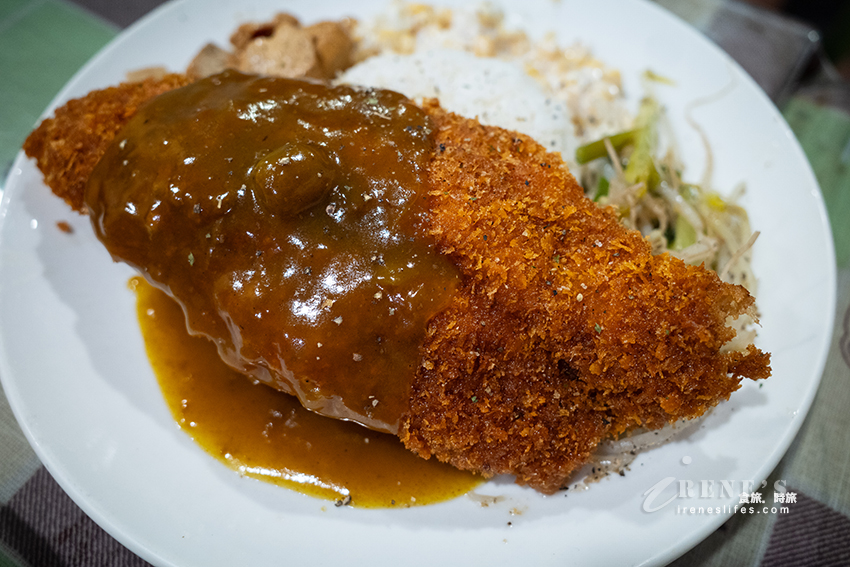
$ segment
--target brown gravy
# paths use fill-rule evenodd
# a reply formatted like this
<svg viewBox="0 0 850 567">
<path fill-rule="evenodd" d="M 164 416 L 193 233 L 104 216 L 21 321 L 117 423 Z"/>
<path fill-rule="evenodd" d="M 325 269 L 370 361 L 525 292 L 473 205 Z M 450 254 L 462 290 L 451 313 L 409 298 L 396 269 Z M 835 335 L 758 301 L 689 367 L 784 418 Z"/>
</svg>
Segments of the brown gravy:
<svg viewBox="0 0 850 567">
<path fill-rule="evenodd" d="M 96 233 L 113 257 L 135 267 L 151 282 L 181 303 L 190 331 L 213 340 L 224 362 L 246 375 L 298 397 L 305 407 L 327 416 L 352 420 L 377 430 L 395 433 L 409 402 L 409 387 L 417 369 L 427 321 L 448 305 L 459 282 L 456 268 L 446 257 L 437 253 L 424 235 L 426 168 L 434 147 L 428 114 L 397 92 L 251 76 L 228 71 L 161 95 L 139 108 L 108 149 L 89 179 L 85 197 Z"/>
<path fill-rule="evenodd" d="M 322 417 L 303 408 L 296 398 L 263 385 L 254 383 L 222 362 L 213 344 L 205 338 L 190 336 L 186 331 L 185 318 L 178 304 L 138 276 L 129 283 L 137 296 L 137 311 L 148 354 L 169 408 L 181 428 L 212 456 L 242 474 L 324 499 L 342 502 L 350 495 L 350 505 L 368 508 L 420 505 L 443 501 L 464 494 L 482 482 L 482 478 L 433 460 L 424 460 L 407 451 L 396 436 L 369 430 L 353 423 Z"/>
</svg>

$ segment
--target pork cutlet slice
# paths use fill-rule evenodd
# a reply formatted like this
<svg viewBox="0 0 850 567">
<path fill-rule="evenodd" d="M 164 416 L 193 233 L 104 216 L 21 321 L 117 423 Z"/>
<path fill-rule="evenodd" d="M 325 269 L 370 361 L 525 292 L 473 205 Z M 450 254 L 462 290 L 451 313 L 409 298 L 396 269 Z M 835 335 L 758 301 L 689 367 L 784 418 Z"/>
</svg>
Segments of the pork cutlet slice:
<svg viewBox="0 0 850 567">
<path fill-rule="evenodd" d="M 602 209 L 587 198 L 560 158 L 526 136 L 450 114 L 432 102 L 426 106 L 436 126 L 435 152 L 429 168 L 431 231 L 442 252 L 449 255 L 463 272 L 463 283 L 451 306 L 430 320 L 420 368 L 411 391 L 410 410 L 401 435 L 407 447 L 424 456 L 432 455 L 457 467 L 489 474 L 514 473 L 518 482 L 548 493 L 560 488 L 603 439 L 615 437 L 638 427 L 656 429 L 680 419 L 696 418 L 738 389 L 742 378 L 760 379 L 769 376 L 769 356 L 751 345 L 744 351 L 724 351 L 723 346 L 737 334 L 726 322 L 745 313 L 755 319 L 754 300 L 743 287 L 722 282 L 714 272 L 667 255 L 651 256 L 649 243 L 638 233 L 621 226 L 612 209 Z"/>
</svg>

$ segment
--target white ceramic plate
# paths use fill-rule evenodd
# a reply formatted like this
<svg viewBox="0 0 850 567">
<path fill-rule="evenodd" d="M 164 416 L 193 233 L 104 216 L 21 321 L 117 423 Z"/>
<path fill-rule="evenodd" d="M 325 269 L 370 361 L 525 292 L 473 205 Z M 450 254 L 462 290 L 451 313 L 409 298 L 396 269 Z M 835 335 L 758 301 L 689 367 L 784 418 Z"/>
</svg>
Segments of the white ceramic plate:
<svg viewBox="0 0 850 567">
<path fill-rule="evenodd" d="M 660 564 L 673 559 L 710 534 L 729 514 L 678 515 L 678 506 L 733 507 L 747 480 L 758 484 L 773 469 L 798 430 L 816 391 L 832 327 L 835 281 L 832 243 L 820 191 L 796 140 L 772 104 L 737 66 L 698 33 L 655 6 L 635 0 L 527 0 L 512 8 L 512 21 L 538 35 L 555 30 L 565 45 L 579 40 L 624 74 L 625 89 L 636 99 L 641 95 L 637 77 L 647 67 L 677 82 L 661 92 L 682 146 L 689 178 L 700 179 L 705 158 L 700 141 L 684 121 L 686 103 L 732 84 L 721 98 L 693 112 L 708 134 L 714 153 L 716 187 L 728 189 L 745 181 L 753 226 L 762 232 L 755 255 L 755 270 L 762 280 L 758 303 L 763 314 L 759 345 L 773 354 L 773 376 L 762 388 L 750 382 L 701 424 L 665 446 L 639 456 L 626 477 L 609 477 L 588 490 L 546 497 L 500 480 L 479 488 L 478 493 L 506 496 L 501 502 L 484 509 L 467 497 L 428 507 L 386 510 L 343 508 L 236 475 L 202 452 L 172 421 L 146 359 L 127 282 L 132 271 L 110 261 L 87 224 L 48 192 L 33 164 L 19 155 L 8 180 L 0 213 L 0 377 L 19 422 L 45 465 L 71 497 L 101 526 L 142 557 L 157 565 L 398 564 Z M 384 8 L 384 1 L 270 0 L 188 0 L 163 7 L 121 35 L 82 70 L 57 97 L 57 103 L 121 80 L 127 70 L 163 64 L 180 71 L 207 40 L 223 44 L 240 21 L 266 18 L 277 9 L 291 10 L 308 22 L 348 14 L 367 16 Z M 69 220 L 75 230 L 71 237 L 56 228 L 56 221 Z M 653 487 L 668 486 L 655 500 L 647 502 L 645 493 Z M 713 488 L 714 498 L 700 496 L 702 485 Z M 761 489 L 770 505 L 774 487 Z M 686 496 L 676 496 L 681 480 Z"/>
</svg>

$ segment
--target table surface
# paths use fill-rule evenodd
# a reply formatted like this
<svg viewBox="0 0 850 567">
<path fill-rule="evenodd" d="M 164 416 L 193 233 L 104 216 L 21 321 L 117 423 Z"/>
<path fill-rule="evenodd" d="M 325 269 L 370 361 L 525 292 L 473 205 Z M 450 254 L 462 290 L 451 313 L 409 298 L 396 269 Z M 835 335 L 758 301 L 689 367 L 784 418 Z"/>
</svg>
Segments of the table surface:
<svg viewBox="0 0 850 567">
<path fill-rule="evenodd" d="M 850 87 L 832 79 L 801 85 L 803 74 L 818 58 L 819 34 L 809 26 L 729 0 L 656 0 L 695 26 L 737 59 L 779 106 L 804 148 L 821 185 L 833 227 L 838 263 L 838 301 L 832 345 L 818 394 L 800 433 L 767 482 L 782 480 L 797 499 L 788 515 L 737 515 L 673 565 L 850 565 L 850 435 L 850 310 L 850 227 L 845 219 L 850 218 Z M 159 4 L 163 0 L 77 0 L 77 5 L 60 0 L 0 0 L 0 180 L 4 179 L 10 164 L 39 115 L 74 72 L 122 29 Z M 98 527 L 62 492 L 28 446 L 0 389 L 0 566 L 33 566 L 147 565 Z"/>
</svg>

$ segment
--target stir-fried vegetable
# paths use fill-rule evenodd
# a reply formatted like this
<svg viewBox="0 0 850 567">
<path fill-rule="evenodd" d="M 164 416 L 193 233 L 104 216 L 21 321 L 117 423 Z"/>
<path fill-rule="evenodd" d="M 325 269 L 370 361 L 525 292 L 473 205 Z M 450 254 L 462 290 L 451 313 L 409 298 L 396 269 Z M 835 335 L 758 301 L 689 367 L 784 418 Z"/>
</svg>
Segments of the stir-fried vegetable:
<svg viewBox="0 0 850 567">
<path fill-rule="evenodd" d="M 688 222 L 684 216 L 678 216 L 676 219 L 672 242 L 670 243 L 670 247 L 674 250 L 679 251 L 683 250 L 696 243 L 698 238 L 696 231 L 693 226 Z"/>
<path fill-rule="evenodd" d="M 584 164 L 594 160 L 608 155 L 605 143 L 605 139 L 600 139 L 577 148 L 575 157 L 579 164 Z M 623 146 L 633 144 L 638 130 L 636 129 L 613 135 L 607 138 L 611 144 L 617 151 L 621 150 Z"/>
<path fill-rule="evenodd" d="M 658 104 L 653 98 L 645 98 L 642 102 L 635 122 L 637 133 L 634 138 L 634 146 L 627 166 L 624 171 L 625 180 L 631 184 L 644 183 L 643 191 L 655 189 L 660 181 L 660 177 L 654 163 L 654 156 L 657 149 L 657 125 L 660 109 Z"/>
<path fill-rule="evenodd" d="M 613 206 L 626 226 L 641 231 L 652 245 L 654 253 L 668 252 L 692 264 L 703 264 L 717 272 L 727 281 L 740 284 L 755 292 L 756 280 L 750 268 L 749 249 L 758 233 L 752 233 L 746 211 L 735 202 L 743 191 L 739 190 L 725 199 L 710 188 L 682 181 L 681 168 L 673 151 L 667 151 L 662 157 L 658 147 L 659 127 L 662 110 L 655 98 L 647 97 L 642 102 L 632 128 L 592 142 L 577 148 L 576 159 L 581 166 L 580 179 L 589 196 L 603 206 Z"/>
</svg>

